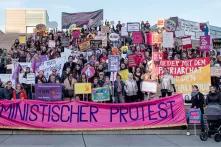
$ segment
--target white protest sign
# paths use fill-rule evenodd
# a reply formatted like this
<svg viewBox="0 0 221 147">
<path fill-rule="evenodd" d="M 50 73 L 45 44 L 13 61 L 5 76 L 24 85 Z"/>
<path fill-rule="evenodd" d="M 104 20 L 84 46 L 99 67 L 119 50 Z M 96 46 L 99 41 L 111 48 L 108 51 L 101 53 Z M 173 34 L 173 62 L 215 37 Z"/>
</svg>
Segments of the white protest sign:
<svg viewBox="0 0 221 147">
<path fill-rule="evenodd" d="M 107 45 L 107 36 L 95 36 L 94 40 L 102 40 L 102 47 L 106 47 Z"/>
<path fill-rule="evenodd" d="M 192 44 L 190 36 L 189 38 L 182 38 L 182 45 L 185 45 Z"/>
<path fill-rule="evenodd" d="M 174 43 L 173 32 L 163 32 L 163 47 L 166 48 L 173 48 L 174 47 Z"/>
<path fill-rule="evenodd" d="M 149 92 L 156 93 L 157 91 L 157 83 L 155 82 L 148 81 L 144 81 L 142 82 L 141 91 L 145 92 Z"/>
<path fill-rule="evenodd" d="M 27 79 L 26 84 L 35 84 L 35 74 L 33 73 L 28 73 L 27 75 Z"/>
<path fill-rule="evenodd" d="M 19 62 L 20 66 L 21 66 L 23 71 L 25 72 L 26 68 L 29 67 L 31 71 L 32 69 L 32 63 L 30 62 L 23 62 L 25 63 Z"/>
<path fill-rule="evenodd" d="M 72 50 L 67 48 L 64 48 L 64 52 L 61 53 L 61 57 L 65 58 L 65 61 L 68 61 L 68 57 L 72 55 Z"/>
<path fill-rule="evenodd" d="M 26 85 L 27 79 L 23 77 L 24 75 L 24 73 L 20 73 L 19 76 L 19 83 L 25 83 Z"/>
<path fill-rule="evenodd" d="M 54 48 L 55 46 L 55 41 L 53 40 L 49 40 L 48 47 Z"/>
<path fill-rule="evenodd" d="M 134 22 L 130 23 L 127 23 L 127 31 L 130 32 L 136 32 L 140 31 L 140 23 L 138 22 Z"/>
<path fill-rule="evenodd" d="M 121 38 L 120 37 L 117 33 L 111 33 L 109 36 L 110 41 L 114 41 L 112 42 L 117 41 Z"/>
<path fill-rule="evenodd" d="M 63 57 L 59 58 L 58 58 L 51 60 L 45 61 L 39 68 L 39 70 L 43 70 L 46 77 L 48 79 L 50 74 L 51 74 L 53 69 L 56 69 L 58 74 L 61 76 L 64 64 L 65 64 L 65 58 Z"/>
<path fill-rule="evenodd" d="M 127 28 L 126 27 L 122 27 L 121 30 L 121 36 L 126 37 L 128 36 Z"/>
<path fill-rule="evenodd" d="M 178 37 L 184 37 L 185 36 L 185 32 L 182 30 L 178 31 L 175 31 L 175 36 Z"/>
<path fill-rule="evenodd" d="M 9 74 L 0 74 L 0 78 L 3 83 L 6 83 L 7 81 L 11 81 L 11 76 L 13 75 Z"/>
</svg>

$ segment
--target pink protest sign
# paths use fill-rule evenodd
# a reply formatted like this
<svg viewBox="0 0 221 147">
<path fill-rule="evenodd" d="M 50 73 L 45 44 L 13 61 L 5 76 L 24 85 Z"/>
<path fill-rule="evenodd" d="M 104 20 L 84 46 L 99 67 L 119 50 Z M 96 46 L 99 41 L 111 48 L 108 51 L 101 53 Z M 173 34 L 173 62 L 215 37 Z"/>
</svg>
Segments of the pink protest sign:
<svg viewBox="0 0 221 147">
<path fill-rule="evenodd" d="M 0 101 L 0 128 L 18 129 L 37 130 L 69 131 L 88 130 L 102 130 L 133 129 L 152 128 L 169 127 L 186 125 L 186 118 L 183 98 L 181 94 L 170 97 L 148 101 L 141 102 L 137 103 L 125 104 L 106 104 L 89 102 L 65 101 L 47 102 L 43 101 L 31 100 L 23 101 L 19 100 L 11 101 Z"/>
<path fill-rule="evenodd" d="M 200 49 L 203 50 L 210 50 L 210 35 L 206 36 L 200 36 Z"/>
<path fill-rule="evenodd" d="M 133 43 L 135 44 L 139 44 L 143 43 L 143 37 L 141 32 L 133 32 L 132 35 Z"/>
<path fill-rule="evenodd" d="M 79 38 L 81 33 L 80 30 L 74 30 L 72 33 L 72 37 L 75 39 Z"/>
</svg>

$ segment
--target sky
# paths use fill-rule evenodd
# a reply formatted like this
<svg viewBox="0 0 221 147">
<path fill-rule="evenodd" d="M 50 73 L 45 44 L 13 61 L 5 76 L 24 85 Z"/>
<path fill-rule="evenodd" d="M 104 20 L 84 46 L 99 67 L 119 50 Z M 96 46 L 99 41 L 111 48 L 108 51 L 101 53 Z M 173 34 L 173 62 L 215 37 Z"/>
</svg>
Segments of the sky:
<svg viewBox="0 0 221 147">
<path fill-rule="evenodd" d="M 204 22 L 209 21 L 210 24 L 217 26 L 221 26 L 221 20 L 220 16 L 221 6 L 221 0 L 0 0 L 0 30 L 4 31 L 5 17 L 5 8 L 42 8 L 47 9 L 50 21 L 56 21 L 61 27 L 61 12 L 67 12 L 71 13 L 78 12 L 94 11 L 100 9 L 104 9 L 104 19 L 112 20 L 116 22 L 119 20 L 122 22 L 131 22 L 135 21 L 148 20 L 153 26 L 159 18 L 168 18 L 173 16 L 177 16 L 184 19 L 189 20 L 200 22 Z"/>
</svg>

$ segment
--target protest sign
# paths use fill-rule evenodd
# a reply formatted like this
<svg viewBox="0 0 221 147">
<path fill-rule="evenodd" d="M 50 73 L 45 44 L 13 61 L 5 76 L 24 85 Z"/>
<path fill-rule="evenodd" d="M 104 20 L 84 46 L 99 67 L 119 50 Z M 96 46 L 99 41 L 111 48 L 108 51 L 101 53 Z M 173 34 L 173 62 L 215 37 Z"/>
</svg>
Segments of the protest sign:
<svg viewBox="0 0 221 147">
<path fill-rule="evenodd" d="M 114 42 L 119 40 L 120 38 L 120 36 L 116 33 L 111 33 L 109 36 L 110 41 L 113 41 Z"/>
<path fill-rule="evenodd" d="M 163 41 L 162 35 L 158 33 L 151 33 L 151 44 L 161 44 Z"/>
<path fill-rule="evenodd" d="M 107 26 L 101 26 L 101 32 L 106 34 L 109 33 L 110 33 L 110 28 Z"/>
<path fill-rule="evenodd" d="M 85 66 L 82 70 L 82 74 L 84 74 L 88 77 L 86 78 L 90 78 L 94 76 L 95 72 L 95 71 L 94 67 L 93 67 L 89 65 L 87 66 Z"/>
<path fill-rule="evenodd" d="M 175 31 L 177 26 L 177 25 L 175 21 L 171 19 L 167 19 L 169 20 L 165 20 L 165 25 L 164 26 L 167 31 Z"/>
<path fill-rule="evenodd" d="M 94 40 L 101 40 L 102 42 L 102 47 L 106 47 L 107 45 L 107 36 L 105 35 L 106 36 L 100 35 L 102 36 L 95 36 Z"/>
<path fill-rule="evenodd" d="M 182 48 L 185 49 L 191 49 L 192 47 L 191 37 L 189 36 L 185 37 L 182 37 Z"/>
<path fill-rule="evenodd" d="M 26 84 L 35 84 L 35 73 L 28 73 L 27 75 L 27 79 Z"/>
<path fill-rule="evenodd" d="M 221 77 L 221 67 L 211 67 L 211 76 L 217 77 Z"/>
<path fill-rule="evenodd" d="M 143 43 L 143 39 L 142 32 L 132 32 L 132 39 L 134 44 L 139 44 Z"/>
<path fill-rule="evenodd" d="M 163 28 L 165 24 L 165 20 L 163 19 L 159 19 L 157 22 L 157 27 L 159 28 Z"/>
<path fill-rule="evenodd" d="M 72 35 L 73 38 L 76 39 L 80 38 L 81 33 L 80 30 L 73 30 Z"/>
<path fill-rule="evenodd" d="M 130 67 L 134 67 L 139 66 L 139 64 L 143 62 L 145 59 L 145 58 L 144 54 L 140 52 L 141 53 L 131 54 L 133 55 L 128 55 L 128 66 Z"/>
<path fill-rule="evenodd" d="M 66 61 L 68 61 L 68 57 L 72 55 L 73 50 L 67 49 L 69 48 L 64 48 L 64 52 L 61 53 L 61 56 L 63 59 L 64 57 Z"/>
<path fill-rule="evenodd" d="M 49 40 L 48 45 L 48 47 L 53 48 L 56 46 L 56 45 L 54 40 Z"/>
<path fill-rule="evenodd" d="M 122 80 L 124 81 L 128 80 L 128 76 L 129 72 L 128 69 L 123 70 L 119 71 L 119 73 L 121 77 Z"/>
<path fill-rule="evenodd" d="M 177 38 L 180 37 L 184 37 L 185 35 L 185 34 L 184 30 L 178 30 L 180 31 L 175 31 L 175 35 Z"/>
<path fill-rule="evenodd" d="M 209 35 L 207 36 L 200 36 L 200 49 L 203 50 L 208 50 L 206 51 L 210 50 L 210 36 Z"/>
<path fill-rule="evenodd" d="M 144 81 L 142 82 L 141 91 L 143 92 L 147 92 L 156 93 L 157 91 L 157 83 L 156 82 L 148 81 Z"/>
<path fill-rule="evenodd" d="M 47 55 L 40 55 L 42 56 L 33 59 L 31 65 L 33 73 L 34 72 L 38 72 L 39 71 L 39 67 L 43 64 L 44 64 L 45 61 L 48 61 L 48 59 Z"/>
<path fill-rule="evenodd" d="M 174 43 L 173 32 L 163 32 L 163 47 L 166 48 L 173 48 L 174 47 Z"/>
<path fill-rule="evenodd" d="M 127 28 L 126 27 L 122 27 L 121 30 L 121 34 L 120 32 L 121 36 L 122 37 L 127 37 L 128 35 Z"/>
<path fill-rule="evenodd" d="M 110 81 L 112 82 L 116 81 L 117 73 L 118 72 L 111 72 L 110 77 Z"/>
<path fill-rule="evenodd" d="M 200 109 L 193 109 L 193 108 L 189 110 L 189 123 L 192 124 L 200 124 L 201 122 L 201 113 Z"/>
<path fill-rule="evenodd" d="M 212 41 L 213 45 L 213 49 L 220 49 L 221 47 L 221 38 L 213 38 Z"/>
<path fill-rule="evenodd" d="M 11 79 L 12 74 L 0 74 L 0 78 L 1 82 L 5 83 L 12 80 Z"/>
<path fill-rule="evenodd" d="M 35 87 L 35 99 L 39 100 L 52 101 L 58 101 L 62 99 L 62 85 L 60 84 L 51 83 L 47 83 L 45 84 L 36 84 Z"/>
<path fill-rule="evenodd" d="M 92 86 L 91 83 L 75 83 L 74 86 L 74 90 L 75 94 L 91 94 L 92 90 L 91 89 Z"/>
<path fill-rule="evenodd" d="M 110 101 L 110 91 L 109 87 L 105 86 L 107 87 L 96 88 L 92 90 L 92 101 L 97 102 Z"/>
<path fill-rule="evenodd" d="M 186 115 L 182 95 L 175 95 L 170 97 L 154 100 L 136 103 L 124 104 L 107 104 L 87 102 L 70 101 L 62 102 L 64 101 L 49 102 L 34 100 L 36 101 L 0 101 L 0 107 L 2 111 L 0 111 L 0 128 L 17 129 L 53 131 L 72 131 L 103 130 L 115 130 L 155 128 L 165 127 L 169 127 L 182 126 L 187 125 L 186 119 Z"/>
<path fill-rule="evenodd" d="M 112 72 L 116 72 L 119 71 L 120 67 L 120 56 L 114 55 L 109 55 L 108 58 L 108 71 Z"/>
<path fill-rule="evenodd" d="M 69 39 L 67 38 L 62 38 L 61 41 L 61 46 L 64 47 L 69 47 L 70 43 L 69 44 Z"/>
<path fill-rule="evenodd" d="M 127 32 L 139 32 L 140 30 L 140 23 L 138 22 L 130 22 L 132 23 L 127 23 Z"/>
<path fill-rule="evenodd" d="M 80 51 L 85 51 L 89 49 L 90 47 L 90 41 L 88 40 L 89 41 L 81 42 L 79 45 Z"/>
<path fill-rule="evenodd" d="M 22 44 L 26 44 L 26 36 L 24 35 L 20 35 L 19 38 L 19 43 Z"/>
<path fill-rule="evenodd" d="M 186 36 L 191 36 L 192 39 L 196 39 L 196 34 L 197 32 L 201 32 L 200 27 L 200 23 L 190 21 L 182 19 L 179 19 L 180 29 L 184 31 Z"/>
<path fill-rule="evenodd" d="M 102 48 L 102 40 L 90 40 L 90 47 L 93 49 L 98 48 Z"/>
<path fill-rule="evenodd" d="M 56 69 L 58 74 L 61 76 L 63 68 L 63 67 L 65 63 L 66 62 L 64 57 L 60 58 L 58 58 L 46 61 L 41 64 L 37 72 L 41 70 L 44 71 L 44 74 L 48 80 L 50 74 L 51 74 L 53 69 Z"/>
</svg>

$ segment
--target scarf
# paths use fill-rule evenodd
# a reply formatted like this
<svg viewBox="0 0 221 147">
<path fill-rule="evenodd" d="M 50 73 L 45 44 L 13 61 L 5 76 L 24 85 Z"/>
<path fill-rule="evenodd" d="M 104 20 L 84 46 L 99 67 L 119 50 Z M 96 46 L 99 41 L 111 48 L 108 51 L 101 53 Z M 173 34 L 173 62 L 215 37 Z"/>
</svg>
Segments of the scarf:
<svg viewBox="0 0 221 147">
<path fill-rule="evenodd" d="M 191 95 L 191 97 L 195 97 L 199 92 L 192 92 Z"/>
</svg>

